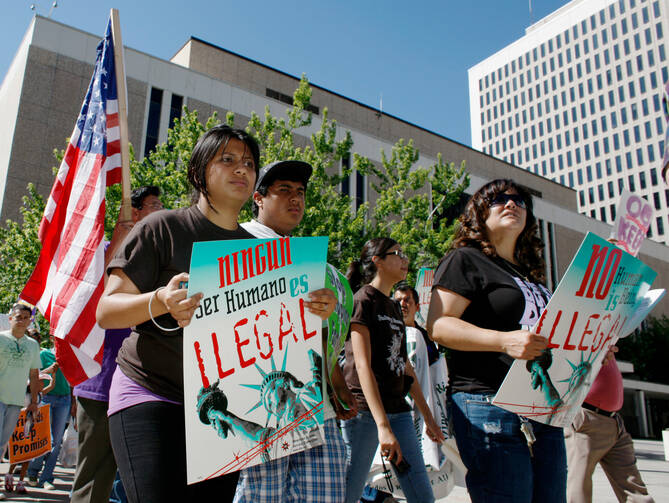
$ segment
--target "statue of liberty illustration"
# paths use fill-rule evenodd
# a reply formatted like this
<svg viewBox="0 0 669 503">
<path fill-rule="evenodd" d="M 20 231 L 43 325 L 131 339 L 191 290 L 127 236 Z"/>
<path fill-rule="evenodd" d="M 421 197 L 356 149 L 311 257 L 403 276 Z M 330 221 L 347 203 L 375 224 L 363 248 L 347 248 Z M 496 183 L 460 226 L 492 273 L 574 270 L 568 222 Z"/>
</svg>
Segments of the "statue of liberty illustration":
<svg viewBox="0 0 669 503">
<path fill-rule="evenodd" d="M 210 386 L 200 388 L 197 399 L 197 411 L 201 422 L 212 426 L 220 438 L 226 439 L 229 434 L 248 439 L 250 447 L 258 447 L 253 457 L 260 454 L 263 462 L 311 447 L 322 443 L 321 433 L 314 415 L 322 409 L 322 357 L 312 349 L 308 352 L 312 380 L 304 384 L 286 369 L 288 349 L 285 351 L 281 369 L 277 370 L 273 356 L 271 360 L 271 371 L 266 372 L 255 364 L 262 380 L 260 384 L 244 384 L 240 385 L 259 392 L 259 401 L 244 414 L 249 414 L 262 406 L 266 414 L 265 425 L 245 419 L 228 410 L 228 398 L 217 381 Z"/>
<path fill-rule="evenodd" d="M 540 356 L 526 363 L 526 367 L 531 377 L 531 384 L 533 388 L 541 391 L 550 409 L 547 424 L 551 424 L 558 413 L 563 410 L 567 411 L 575 405 L 582 403 L 587 393 L 591 379 L 592 364 L 601 350 L 592 352 L 589 357 L 584 358 L 584 352 L 580 352 L 580 362 L 576 364 L 566 360 L 571 368 L 571 374 L 565 379 L 556 382 L 561 383 L 568 382 L 567 391 L 561 396 L 552 381 L 548 371 L 553 362 L 551 349 L 545 349 Z"/>
</svg>

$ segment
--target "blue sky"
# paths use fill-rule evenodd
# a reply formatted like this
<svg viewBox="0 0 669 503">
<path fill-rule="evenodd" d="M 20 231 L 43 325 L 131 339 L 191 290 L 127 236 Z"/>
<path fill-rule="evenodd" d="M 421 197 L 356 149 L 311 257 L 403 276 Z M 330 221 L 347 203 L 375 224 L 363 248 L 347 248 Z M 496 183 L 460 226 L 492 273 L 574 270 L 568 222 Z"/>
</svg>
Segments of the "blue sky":
<svg viewBox="0 0 669 503">
<path fill-rule="evenodd" d="M 311 0 L 255 1 L 203 0 L 175 1 L 119 0 L 115 2 L 92 0 L 58 0 L 58 7 L 53 10 L 52 19 L 91 33 L 103 33 L 111 7 L 119 8 L 124 45 L 168 60 L 191 35 L 296 76 L 306 73 L 310 82 L 376 108 L 383 96 L 383 111 L 465 144 L 470 145 L 469 108 L 467 69 L 521 36 L 530 24 L 529 0 L 429 0 L 410 2 L 391 0 Z M 52 1 L 2 0 L 0 22 L 0 76 L 4 77 L 33 15 L 30 5 L 34 4 L 41 15 L 48 15 Z M 533 0 L 533 18 L 535 22 L 565 4 L 567 0 Z"/>
</svg>

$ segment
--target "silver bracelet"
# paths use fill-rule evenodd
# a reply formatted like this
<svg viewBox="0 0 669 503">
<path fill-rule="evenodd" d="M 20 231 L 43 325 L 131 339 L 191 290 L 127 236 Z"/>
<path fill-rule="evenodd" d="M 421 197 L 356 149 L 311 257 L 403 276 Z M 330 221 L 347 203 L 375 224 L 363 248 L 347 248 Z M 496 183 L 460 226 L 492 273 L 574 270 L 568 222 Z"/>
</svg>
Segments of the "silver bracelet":
<svg viewBox="0 0 669 503">
<path fill-rule="evenodd" d="M 153 292 L 150 298 L 148 306 L 149 315 L 151 320 L 156 327 L 164 331 L 170 332 L 175 331 L 180 329 L 181 327 L 178 326 L 173 328 L 167 328 L 163 327 L 157 323 L 152 314 L 151 305 L 153 300 L 157 295 L 158 291 L 165 288 L 165 286 L 161 286 Z"/>
</svg>

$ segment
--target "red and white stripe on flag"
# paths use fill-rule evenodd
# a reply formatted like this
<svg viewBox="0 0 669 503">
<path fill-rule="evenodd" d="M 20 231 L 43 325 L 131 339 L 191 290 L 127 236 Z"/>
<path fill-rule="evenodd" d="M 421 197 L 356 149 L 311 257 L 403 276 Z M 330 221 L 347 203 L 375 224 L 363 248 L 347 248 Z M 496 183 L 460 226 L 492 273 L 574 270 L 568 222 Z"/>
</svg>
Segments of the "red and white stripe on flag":
<svg viewBox="0 0 669 503">
<path fill-rule="evenodd" d="M 99 43 L 95 70 L 68 146 L 46 206 L 39 232 L 42 248 L 36 266 L 21 295 L 21 299 L 35 305 L 49 321 L 55 340 L 57 361 L 70 384 L 75 385 L 100 372 L 104 345 L 104 330 L 97 325 L 95 317 L 96 308 L 104 287 L 104 245 L 105 188 L 121 180 L 120 137 L 117 92 L 110 20 L 104 40 Z"/>
</svg>

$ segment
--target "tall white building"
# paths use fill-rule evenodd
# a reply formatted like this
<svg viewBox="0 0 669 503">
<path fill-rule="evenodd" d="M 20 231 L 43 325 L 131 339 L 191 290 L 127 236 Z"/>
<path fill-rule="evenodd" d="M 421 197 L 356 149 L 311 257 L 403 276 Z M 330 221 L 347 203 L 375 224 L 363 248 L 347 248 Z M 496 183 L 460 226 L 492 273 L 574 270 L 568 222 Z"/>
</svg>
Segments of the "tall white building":
<svg viewBox="0 0 669 503">
<path fill-rule="evenodd" d="M 651 239 L 669 244 L 669 191 L 660 176 L 664 147 L 663 83 L 668 81 L 669 0 L 573 0 L 527 29 L 523 37 L 469 69 L 469 82 L 472 147 L 577 190 L 578 211 L 611 224 L 615 218 L 616 205 L 622 190 L 627 189 L 642 195 L 654 205 L 655 211 L 649 230 Z"/>
</svg>

